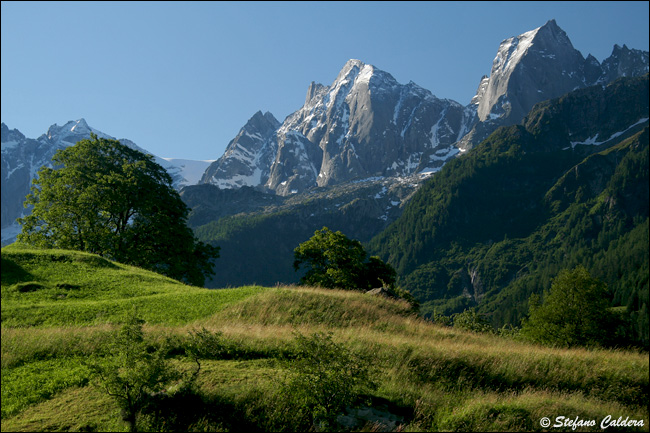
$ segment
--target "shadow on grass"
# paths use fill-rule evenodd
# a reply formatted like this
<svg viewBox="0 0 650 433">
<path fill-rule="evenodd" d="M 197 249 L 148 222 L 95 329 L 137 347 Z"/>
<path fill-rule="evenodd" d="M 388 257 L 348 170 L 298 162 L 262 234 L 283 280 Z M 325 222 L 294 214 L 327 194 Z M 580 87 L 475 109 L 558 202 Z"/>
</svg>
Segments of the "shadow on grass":
<svg viewBox="0 0 650 433">
<path fill-rule="evenodd" d="M 255 423 L 248 420 L 249 415 L 245 408 L 221 396 L 207 396 L 195 390 L 187 389 L 169 395 L 161 393 L 150 397 L 143 407 L 138 427 L 142 431 L 236 431 L 257 432 L 265 430 Z"/>
<path fill-rule="evenodd" d="M 9 258 L 2 257 L 1 261 L 2 277 L 3 283 L 7 285 L 11 285 L 22 282 L 34 280 L 34 276 L 13 260 Z"/>
</svg>

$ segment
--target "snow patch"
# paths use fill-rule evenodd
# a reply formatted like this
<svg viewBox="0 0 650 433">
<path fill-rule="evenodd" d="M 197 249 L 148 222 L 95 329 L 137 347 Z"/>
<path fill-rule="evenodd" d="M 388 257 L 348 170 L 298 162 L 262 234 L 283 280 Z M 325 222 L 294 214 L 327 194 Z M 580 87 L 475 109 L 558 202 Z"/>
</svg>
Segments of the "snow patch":
<svg viewBox="0 0 650 433">
<path fill-rule="evenodd" d="M 623 134 L 628 131 L 632 128 L 640 124 L 647 122 L 650 118 L 643 118 L 638 121 L 622 131 L 617 132 L 613 134 L 608 138 L 602 141 L 598 141 L 598 133 L 594 136 L 580 142 L 576 141 L 574 142 L 570 142 L 572 150 L 575 146 L 580 145 L 596 145 L 594 146 L 600 145 L 617 137 Z M 562 150 L 569 149 L 568 147 Z"/>
<path fill-rule="evenodd" d="M 165 168 L 169 170 L 174 167 L 179 168 L 179 173 L 185 180 L 187 185 L 194 185 L 198 183 L 206 170 L 215 160 L 192 160 L 173 158 L 160 158 L 172 165 Z"/>
<path fill-rule="evenodd" d="M 370 79 L 373 75 L 374 69 L 371 65 L 364 65 L 359 74 L 357 77 L 356 81 L 359 83 L 369 83 Z"/>
<path fill-rule="evenodd" d="M 374 197 L 375 199 L 379 199 L 383 197 L 387 192 L 388 190 L 386 186 L 383 186 L 381 191 L 378 192 Z"/>
</svg>

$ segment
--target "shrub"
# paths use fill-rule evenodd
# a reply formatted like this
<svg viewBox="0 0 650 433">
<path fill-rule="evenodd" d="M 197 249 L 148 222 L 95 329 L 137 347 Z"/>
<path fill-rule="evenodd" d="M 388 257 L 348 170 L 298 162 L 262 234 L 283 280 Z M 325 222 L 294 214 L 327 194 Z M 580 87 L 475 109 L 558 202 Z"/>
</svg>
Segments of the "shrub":
<svg viewBox="0 0 650 433">
<path fill-rule="evenodd" d="M 165 347 L 151 348 L 144 338 L 142 327 L 144 322 L 133 312 L 122 327 L 116 334 L 111 349 L 112 355 L 100 360 L 94 359 L 89 364 L 94 376 L 109 396 L 114 397 L 122 412 L 123 420 L 127 422 L 130 431 L 137 431 L 138 417 L 144 407 L 151 404 L 152 399 L 164 391 L 164 387 L 172 381 L 181 378 L 181 373 L 171 366 L 166 358 L 166 351 Z"/>
<path fill-rule="evenodd" d="M 315 333 L 310 336 L 296 335 L 296 346 L 295 357 L 286 363 L 292 374 L 283 385 L 279 394 L 281 402 L 277 405 L 275 421 L 279 424 L 272 429 L 289 427 L 300 430 L 328 430 L 336 428 L 336 418 L 348 405 L 352 405 L 363 395 L 377 386 L 372 379 L 367 361 L 344 346 L 333 341 L 331 333 Z"/>
<path fill-rule="evenodd" d="M 460 313 L 456 314 L 452 316 L 453 322 L 453 327 L 474 332 L 487 333 L 492 333 L 495 331 L 486 318 L 478 313 L 473 309 L 468 309 Z"/>
</svg>

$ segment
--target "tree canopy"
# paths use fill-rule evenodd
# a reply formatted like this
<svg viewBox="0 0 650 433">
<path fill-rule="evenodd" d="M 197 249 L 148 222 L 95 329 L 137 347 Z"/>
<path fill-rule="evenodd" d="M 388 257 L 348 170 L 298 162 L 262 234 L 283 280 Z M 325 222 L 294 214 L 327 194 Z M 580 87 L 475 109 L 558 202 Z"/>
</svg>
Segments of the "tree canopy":
<svg viewBox="0 0 650 433">
<path fill-rule="evenodd" d="M 337 288 L 359 290 L 367 290 L 385 285 L 392 286 L 396 280 L 396 272 L 391 266 L 374 256 L 367 259 L 367 254 L 360 241 L 348 239 L 341 231 L 333 232 L 324 226 L 321 230 L 316 231 L 310 239 L 300 244 L 294 251 L 294 268 L 297 272 L 301 266 L 307 267 L 307 272 L 301 279 L 302 284 L 313 285 L 328 288 Z"/>
<path fill-rule="evenodd" d="M 543 303 L 540 304 L 539 299 L 536 295 L 532 296 L 530 302 L 530 317 L 524 324 L 522 331 L 524 336 L 534 341 L 547 344 L 567 347 L 572 346 L 588 346 L 606 344 L 615 331 L 614 320 L 609 311 L 609 303 L 605 284 L 590 275 L 584 267 L 579 266 L 572 270 L 562 270 L 553 281 L 549 292 L 545 293 Z"/>
<path fill-rule="evenodd" d="M 17 239 L 21 242 L 48 248 L 74 249 L 94 253 L 122 263 L 139 266 L 194 285 L 203 285 L 205 277 L 213 273 L 212 259 L 217 258 L 219 249 L 198 241 L 186 223 L 189 210 L 172 186 L 172 179 L 163 167 L 154 162 L 153 157 L 123 145 L 117 141 L 91 135 L 90 139 L 79 141 L 76 145 L 57 151 L 52 160 L 56 168 L 42 167 L 38 172 L 30 193 L 25 200 L 25 206 L 33 205 L 31 214 L 19 220 L 23 228 Z"/>
</svg>

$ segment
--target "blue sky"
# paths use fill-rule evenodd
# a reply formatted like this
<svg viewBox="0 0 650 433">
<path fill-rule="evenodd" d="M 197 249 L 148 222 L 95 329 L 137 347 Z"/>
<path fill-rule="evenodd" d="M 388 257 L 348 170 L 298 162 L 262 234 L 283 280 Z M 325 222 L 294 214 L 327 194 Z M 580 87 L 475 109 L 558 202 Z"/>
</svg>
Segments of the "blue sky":
<svg viewBox="0 0 650 433">
<path fill-rule="evenodd" d="M 584 57 L 592 53 L 600 62 L 611 54 L 614 43 L 648 51 L 648 2 L 224 2 L 1 2 L 1 116 L 4 123 L 33 139 L 46 132 L 50 125 L 85 118 L 89 125 L 117 138 L 127 138 L 158 156 L 194 159 L 217 159 L 248 119 L 258 110 L 272 112 L 280 121 L 302 106 L 310 81 L 330 85 L 346 61 L 354 57 L 392 74 L 401 83 L 413 81 L 438 96 L 467 104 L 475 92 L 482 74 L 488 75 L 500 41 L 538 27 L 554 18 Z"/>
</svg>

